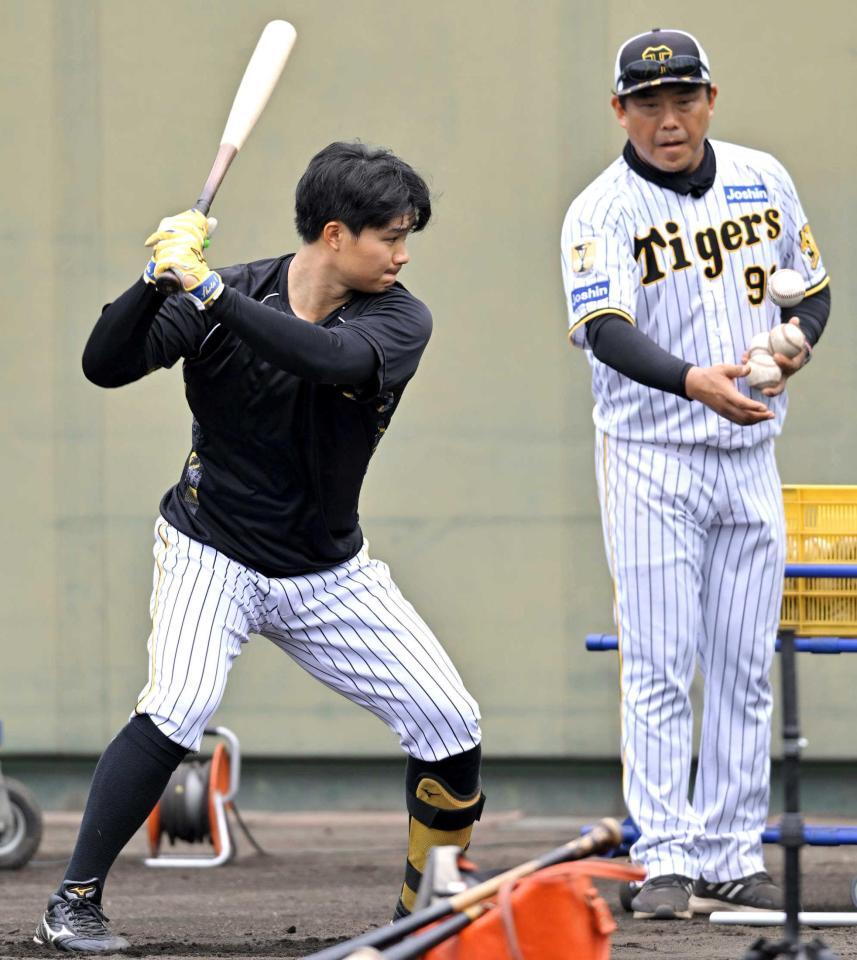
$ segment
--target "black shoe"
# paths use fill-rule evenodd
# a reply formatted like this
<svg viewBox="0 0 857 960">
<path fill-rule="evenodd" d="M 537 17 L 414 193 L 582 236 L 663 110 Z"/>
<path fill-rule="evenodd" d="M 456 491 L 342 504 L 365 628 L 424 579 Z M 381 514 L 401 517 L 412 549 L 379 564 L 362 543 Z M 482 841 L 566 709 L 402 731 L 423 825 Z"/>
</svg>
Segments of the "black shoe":
<svg viewBox="0 0 857 960">
<path fill-rule="evenodd" d="M 58 893 L 49 898 L 47 909 L 38 926 L 33 939 L 35 943 L 63 951 L 82 953 L 111 953 L 126 950 L 130 943 L 122 937 L 111 935 L 107 929 L 108 919 L 100 908 L 101 886 L 97 879 L 83 882 L 64 881 Z"/>
<path fill-rule="evenodd" d="M 682 875 L 670 874 L 657 877 L 645 882 L 629 903 L 635 919 L 689 919 L 693 916 L 689 903 L 693 882 L 690 878 Z"/>
<path fill-rule="evenodd" d="M 710 882 L 702 879 L 695 881 L 690 902 L 694 912 L 708 914 L 714 911 L 782 911 L 784 907 L 782 890 L 766 872 L 760 872 L 749 876 L 735 880 Z"/>
</svg>

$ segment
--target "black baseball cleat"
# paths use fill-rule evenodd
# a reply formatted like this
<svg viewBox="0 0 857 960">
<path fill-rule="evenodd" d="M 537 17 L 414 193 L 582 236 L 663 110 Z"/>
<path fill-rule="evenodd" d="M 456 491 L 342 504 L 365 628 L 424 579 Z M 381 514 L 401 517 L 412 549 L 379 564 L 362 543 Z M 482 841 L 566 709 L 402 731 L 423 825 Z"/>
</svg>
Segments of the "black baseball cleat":
<svg viewBox="0 0 857 960">
<path fill-rule="evenodd" d="M 743 878 L 726 881 L 706 881 L 702 879 L 695 881 L 690 901 L 691 907 L 695 913 L 708 914 L 717 911 L 780 911 L 784 910 L 782 890 L 766 872 L 760 872 Z"/>
<path fill-rule="evenodd" d="M 86 881 L 64 881 L 58 892 L 49 898 L 48 906 L 37 928 L 33 940 L 37 944 L 72 953 L 111 953 L 125 951 L 130 945 L 124 937 L 112 935 L 107 928 L 108 919 L 101 908 L 101 885 L 97 879 Z"/>
</svg>

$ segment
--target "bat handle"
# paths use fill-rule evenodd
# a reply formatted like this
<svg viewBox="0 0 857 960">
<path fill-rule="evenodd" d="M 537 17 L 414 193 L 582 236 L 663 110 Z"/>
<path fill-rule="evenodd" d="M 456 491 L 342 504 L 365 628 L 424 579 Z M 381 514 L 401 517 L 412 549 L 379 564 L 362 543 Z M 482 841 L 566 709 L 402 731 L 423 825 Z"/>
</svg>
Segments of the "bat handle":
<svg viewBox="0 0 857 960">
<path fill-rule="evenodd" d="M 173 295 L 182 291 L 182 285 L 177 275 L 172 271 L 166 271 L 154 281 L 156 288 L 160 294 L 166 297 Z"/>
<path fill-rule="evenodd" d="M 156 288 L 161 295 L 166 296 L 170 296 L 182 291 L 181 281 L 175 272 L 171 271 L 165 271 L 156 281 Z M 205 189 L 193 208 L 205 215 L 207 215 L 210 209 L 211 203 L 213 199 L 213 195 L 206 195 Z"/>
<path fill-rule="evenodd" d="M 211 170 L 194 207 L 198 211 L 207 216 L 214 198 L 228 169 L 238 152 L 238 148 L 228 143 L 221 143 Z M 163 296 L 169 296 L 182 291 L 180 279 L 173 271 L 166 271 L 156 280 L 156 287 Z"/>
</svg>

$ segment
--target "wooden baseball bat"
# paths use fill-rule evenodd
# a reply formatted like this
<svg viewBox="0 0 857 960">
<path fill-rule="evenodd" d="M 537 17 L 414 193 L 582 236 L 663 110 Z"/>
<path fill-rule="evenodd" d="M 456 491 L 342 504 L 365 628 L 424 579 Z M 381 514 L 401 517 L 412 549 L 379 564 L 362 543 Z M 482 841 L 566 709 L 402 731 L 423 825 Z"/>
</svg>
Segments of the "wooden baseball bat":
<svg viewBox="0 0 857 960">
<path fill-rule="evenodd" d="M 296 29 L 285 20 L 273 20 L 266 25 L 249 60 L 233 101 L 214 162 L 194 208 L 206 215 L 230 165 L 263 111 L 284 68 L 296 40 Z M 166 271 L 156 282 L 157 289 L 164 295 L 174 294 L 182 289 L 178 276 L 173 271 Z"/>
<path fill-rule="evenodd" d="M 622 839 L 621 826 L 613 818 L 606 818 L 597 822 L 587 834 L 557 848 L 536 859 L 523 863 L 462 892 L 441 900 L 426 908 L 394 922 L 308 956 L 305 960 L 348 960 L 361 948 L 380 948 L 396 942 L 426 925 L 453 914 L 461 914 L 463 919 L 458 920 L 463 928 L 474 918 L 466 916 L 466 911 L 479 907 L 481 901 L 495 895 L 504 883 L 514 881 L 555 864 L 583 859 L 591 855 L 609 850 L 619 845 Z M 375 955 L 370 952 L 361 955 L 368 958 Z M 455 929 L 445 935 L 451 936 Z"/>
</svg>

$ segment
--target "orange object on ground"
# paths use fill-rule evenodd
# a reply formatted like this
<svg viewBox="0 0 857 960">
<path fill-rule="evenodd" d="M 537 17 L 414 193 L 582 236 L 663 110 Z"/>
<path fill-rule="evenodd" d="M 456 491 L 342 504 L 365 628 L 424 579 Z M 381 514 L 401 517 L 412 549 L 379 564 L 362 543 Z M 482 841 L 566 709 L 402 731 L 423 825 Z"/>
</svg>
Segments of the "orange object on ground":
<svg viewBox="0 0 857 960">
<path fill-rule="evenodd" d="M 617 927 L 607 904 L 594 886 L 593 877 L 620 881 L 643 880 L 646 875 L 642 868 L 605 860 L 584 860 L 548 867 L 500 888 L 493 907 L 456 935 L 425 953 L 424 960 L 573 960 L 608 960 L 610 953 L 610 936 Z"/>
<path fill-rule="evenodd" d="M 215 794 L 222 796 L 228 795 L 231 777 L 229 753 L 223 743 L 218 743 L 215 748 L 210 765 L 207 793 L 208 822 L 209 832 L 216 854 L 220 854 L 224 846 L 224 838 L 221 837 L 216 815 Z"/>
</svg>

